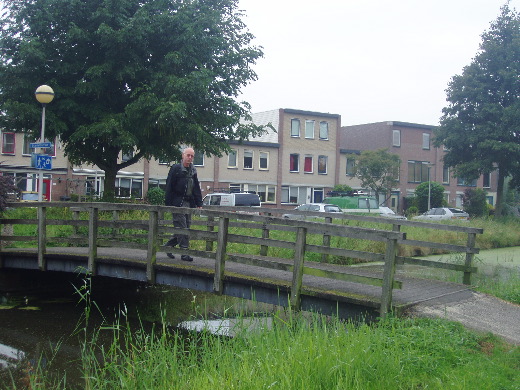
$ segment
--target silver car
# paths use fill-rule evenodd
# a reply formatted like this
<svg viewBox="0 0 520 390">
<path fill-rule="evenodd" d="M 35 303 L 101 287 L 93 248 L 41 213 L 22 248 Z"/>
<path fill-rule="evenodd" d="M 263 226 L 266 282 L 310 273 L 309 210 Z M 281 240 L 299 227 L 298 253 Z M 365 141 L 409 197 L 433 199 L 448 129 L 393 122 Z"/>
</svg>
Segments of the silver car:
<svg viewBox="0 0 520 390">
<path fill-rule="evenodd" d="M 445 208 L 433 208 L 426 212 L 420 215 L 416 216 L 411 219 L 416 220 L 430 220 L 434 221 L 441 220 L 469 220 L 469 214 L 464 211 L 459 209 L 453 208 L 443 207 Z"/>
<path fill-rule="evenodd" d="M 295 208 L 295 210 L 305 212 L 305 211 L 310 212 L 336 213 L 342 213 L 341 209 L 337 205 L 322 203 L 306 203 L 308 204 L 303 204 Z M 297 214 L 283 214 L 283 218 L 290 219 L 306 219 L 319 218 L 314 216 L 309 216 Z"/>
</svg>

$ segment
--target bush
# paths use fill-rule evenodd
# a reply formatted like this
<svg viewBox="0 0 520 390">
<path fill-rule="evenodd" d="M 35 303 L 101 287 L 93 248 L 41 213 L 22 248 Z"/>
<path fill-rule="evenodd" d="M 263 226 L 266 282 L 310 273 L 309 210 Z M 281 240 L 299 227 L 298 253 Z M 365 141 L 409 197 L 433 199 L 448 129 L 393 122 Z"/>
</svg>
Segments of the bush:
<svg viewBox="0 0 520 390">
<path fill-rule="evenodd" d="M 415 206 L 410 206 L 405 212 L 406 217 L 410 218 L 418 214 L 418 208 Z"/>
<path fill-rule="evenodd" d="M 0 176 L 0 213 L 4 211 L 6 207 L 6 203 L 9 201 L 13 201 L 16 196 L 19 192 L 19 190 L 14 184 L 12 176 Z"/>
<path fill-rule="evenodd" d="M 146 196 L 146 200 L 149 204 L 156 205 L 164 205 L 165 199 L 165 191 L 158 187 L 154 187 L 154 188 L 149 189 Z"/>
<path fill-rule="evenodd" d="M 488 209 L 486 197 L 487 193 L 483 189 L 477 188 L 467 188 L 464 192 L 463 196 L 463 200 L 464 210 L 472 217 L 480 217 L 488 215 Z"/>
<path fill-rule="evenodd" d="M 417 205 L 420 213 L 428 211 L 428 194 L 430 191 L 430 208 L 442 207 L 444 199 L 444 187 L 440 184 L 436 182 L 431 182 L 431 186 L 428 182 L 423 182 L 416 187 L 415 191 L 415 195 L 417 199 Z"/>
</svg>

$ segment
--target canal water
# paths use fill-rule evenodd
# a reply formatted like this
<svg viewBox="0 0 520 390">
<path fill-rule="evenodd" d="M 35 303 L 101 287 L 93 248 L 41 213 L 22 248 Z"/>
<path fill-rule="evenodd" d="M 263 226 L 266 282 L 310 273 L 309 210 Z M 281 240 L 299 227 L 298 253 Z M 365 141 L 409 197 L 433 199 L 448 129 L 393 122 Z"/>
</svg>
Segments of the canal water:
<svg viewBox="0 0 520 390">
<path fill-rule="evenodd" d="M 223 313 L 228 317 L 239 316 L 243 318 L 257 312 L 265 313 L 275 308 L 271 306 L 222 296 L 161 286 L 149 286 L 139 282 L 101 278 L 86 279 L 82 276 L 59 273 L 48 273 L 45 279 L 40 271 L 5 274 L 6 270 L 1 273 L 4 280 L 0 280 L 0 365 L 0 389 L 11 388 L 13 383 L 19 388 L 24 388 L 28 383 L 30 373 L 39 365 L 58 375 L 67 374 L 67 383 L 81 389 L 81 342 L 92 340 L 94 330 L 98 331 L 102 324 L 124 323 L 136 330 L 150 331 L 155 324 L 164 323 L 174 332 L 205 329 L 215 334 L 233 336 L 233 319 L 220 319 Z M 114 333 L 108 329 L 100 331 L 98 344 L 111 345 Z M 250 323 L 251 328 L 269 326 L 269 319 L 256 317 Z"/>
</svg>

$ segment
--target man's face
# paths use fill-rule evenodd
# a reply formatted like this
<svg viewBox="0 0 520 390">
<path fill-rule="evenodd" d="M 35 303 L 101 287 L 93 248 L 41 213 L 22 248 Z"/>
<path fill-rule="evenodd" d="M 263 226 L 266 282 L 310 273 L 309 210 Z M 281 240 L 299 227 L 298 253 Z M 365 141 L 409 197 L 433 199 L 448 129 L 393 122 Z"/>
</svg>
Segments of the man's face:
<svg viewBox="0 0 520 390">
<path fill-rule="evenodd" d="M 186 168 L 187 167 L 193 162 L 194 156 L 194 150 L 190 148 L 187 149 L 183 151 L 182 158 L 183 164 Z"/>
</svg>

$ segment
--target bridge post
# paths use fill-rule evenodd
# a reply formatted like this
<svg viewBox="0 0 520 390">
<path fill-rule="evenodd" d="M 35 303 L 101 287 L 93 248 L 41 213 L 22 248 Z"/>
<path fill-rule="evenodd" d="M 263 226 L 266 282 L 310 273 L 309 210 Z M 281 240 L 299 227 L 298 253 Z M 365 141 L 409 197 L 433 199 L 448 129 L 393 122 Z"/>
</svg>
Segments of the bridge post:
<svg viewBox="0 0 520 390">
<path fill-rule="evenodd" d="M 41 271 L 45 271 L 46 269 L 45 255 L 46 249 L 46 206 L 38 206 L 38 266 Z"/>
<path fill-rule="evenodd" d="M 269 229 L 267 227 L 267 222 L 264 222 L 262 225 L 262 238 L 264 239 L 268 239 L 270 235 Z M 268 248 L 270 248 L 266 245 L 261 245 L 260 248 L 260 255 L 263 256 L 267 256 L 268 254 Z M 273 214 L 269 213 L 266 213 L 267 216 L 271 216 Z"/>
<path fill-rule="evenodd" d="M 383 275 L 383 282 L 381 300 L 380 315 L 383 319 L 387 316 L 388 312 L 391 308 L 392 300 L 393 287 L 396 264 L 397 239 L 387 239 L 386 247 L 385 260 Z"/>
<path fill-rule="evenodd" d="M 324 234 L 323 237 L 323 246 L 328 247 L 330 247 L 331 240 L 331 236 L 327 234 Z M 324 263 L 327 263 L 328 261 L 328 254 L 324 253 L 323 252 L 321 261 Z M 333 220 L 332 217 L 326 217 L 325 220 L 326 223 L 332 223 Z"/>
<path fill-rule="evenodd" d="M 88 255 L 88 263 L 87 267 L 89 272 L 93 275 L 95 275 L 95 260 L 97 256 L 97 243 L 98 225 L 98 221 L 99 209 L 96 207 L 91 207 L 89 211 L 89 233 L 88 242 L 89 246 Z"/>
<path fill-rule="evenodd" d="M 222 294 L 223 290 L 223 284 L 225 268 L 225 261 L 227 245 L 228 235 L 229 222 L 229 218 L 225 217 L 220 217 L 219 221 L 217 237 L 218 237 L 216 253 L 215 264 L 215 272 L 213 289 L 215 293 Z"/>
<path fill-rule="evenodd" d="M 213 222 L 215 220 L 213 216 L 208 216 L 207 219 L 208 224 L 207 225 L 207 231 L 213 232 L 214 230 Z M 211 252 L 213 251 L 213 241 L 211 240 L 207 240 L 206 243 L 206 251 Z"/>
<path fill-rule="evenodd" d="M 300 299 L 303 276 L 304 263 L 306 240 L 307 228 L 302 227 L 298 227 L 296 241 L 295 246 L 294 261 L 294 265 L 292 283 L 291 293 L 290 300 L 291 306 L 293 310 L 300 310 L 301 299 Z"/>
<path fill-rule="evenodd" d="M 152 209 L 149 213 L 148 241 L 147 256 L 147 278 L 148 282 L 154 284 L 156 277 L 155 266 L 157 258 L 158 240 L 158 224 L 159 216 L 158 211 Z"/>
<path fill-rule="evenodd" d="M 463 284 L 468 285 L 472 284 L 471 283 L 471 272 L 467 271 L 471 266 L 474 257 L 474 253 L 469 253 L 467 250 L 466 254 L 465 263 L 466 270 L 464 271 L 463 278 Z M 476 233 L 468 233 L 467 242 L 467 248 L 472 250 L 475 246 L 476 240 Z"/>
</svg>

